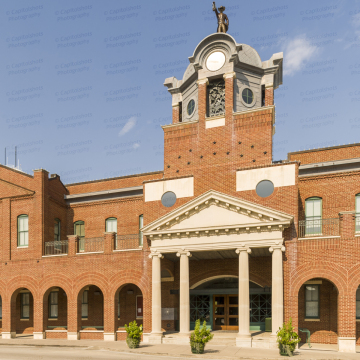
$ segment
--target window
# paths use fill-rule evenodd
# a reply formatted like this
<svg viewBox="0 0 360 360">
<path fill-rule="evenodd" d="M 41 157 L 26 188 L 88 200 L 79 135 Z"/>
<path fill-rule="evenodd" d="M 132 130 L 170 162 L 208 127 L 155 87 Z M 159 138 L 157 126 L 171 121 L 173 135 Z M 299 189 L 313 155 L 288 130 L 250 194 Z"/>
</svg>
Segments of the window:
<svg viewBox="0 0 360 360">
<path fill-rule="evenodd" d="M 252 90 L 248 89 L 250 88 L 245 88 L 242 93 L 242 98 L 245 103 L 249 105 L 253 103 L 254 99 L 254 96 Z"/>
<path fill-rule="evenodd" d="M 116 250 L 118 245 L 117 242 L 117 219 L 113 217 L 106 219 L 105 226 L 105 231 L 108 232 L 114 232 L 116 233 L 115 240 L 115 248 Z"/>
<path fill-rule="evenodd" d="M 120 292 L 119 290 L 118 301 L 118 317 L 120 320 Z"/>
<path fill-rule="evenodd" d="M 143 222 L 143 215 L 140 215 L 139 218 L 139 246 L 143 246 L 143 234 L 141 230 L 140 230 L 143 226 L 144 225 Z"/>
<path fill-rule="evenodd" d="M 143 296 L 141 295 L 137 295 L 136 298 L 136 318 L 138 319 L 142 319 L 143 317 Z"/>
<path fill-rule="evenodd" d="M 360 286 L 357 290 L 356 295 L 356 318 L 359 319 L 360 319 Z"/>
<path fill-rule="evenodd" d="M 88 318 L 88 290 L 84 290 L 83 294 L 82 295 L 82 318 L 84 319 Z"/>
<path fill-rule="evenodd" d="M 56 218 L 54 221 L 54 241 L 60 241 L 61 239 L 61 234 L 60 229 L 61 231 L 60 224 L 60 220 Z"/>
<path fill-rule="evenodd" d="M 355 202 L 356 219 L 355 226 L 355 230 L 356 232 L 360 232 L 360 194 L 357 194 L 355 198 L 356 204 Z"/>
<path fill-rule="evenodd" d="M 195 109 L 195 103 L 194 99 L 192 99 L 188 102 L 187 109 L 187 113 L 190 117 L 192 115 Z"/>
<path fill-rule="evenodd" d="M 322 232 L 322 221 L 321 223 L 322 215 L 322 199 L 317 197 L 313 197 L 305 200 L 305 216 L 306 222 L 305 235 L 320 235 Z"/>
<path fill-rule="evenodd" d="M 21 319 L 29 319 L 30 309 L 30 293 L 28 292 L 26 293 L 21 293 Z"/>
<path fill-rule="evenodd" d="M 0 295 L 0 319 L 2 319 L 2 299 Z"/>
<path fill-rule="evenodd" d="M 18 247 L 27 246 L 28 246 L 28 215 L 22 215 L 18 216 Z"/>
<path fill-rule="evenodd" d="M 85 234 L 85 228 L 84 221 L 76 221 L 74 224 L 74 235 L 78 235 L 79 237 L 79 252 L 84 251 L 85 246 L 84 242 Z"/>
<path fill-rule="evenodd" d="M 54 291 L 49 293 L 49 318 L 57 318 L 58 316 L 58 291 Z"/>
<path fill-rule="evenodd" d="M 306 285 L 305 288 L 305 318 L 319 318 L 319 285 Z"/>
</svg>

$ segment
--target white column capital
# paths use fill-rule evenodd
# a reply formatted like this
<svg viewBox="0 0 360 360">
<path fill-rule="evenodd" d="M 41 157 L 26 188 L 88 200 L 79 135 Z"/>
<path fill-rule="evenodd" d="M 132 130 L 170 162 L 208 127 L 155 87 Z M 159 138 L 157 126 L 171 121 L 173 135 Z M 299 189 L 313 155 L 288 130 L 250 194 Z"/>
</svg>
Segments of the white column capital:
<svg viewBox="0 0 360 360">
<path fill-rule="evenodd" d="M 251 254 L 252 251 L 251 250 L 249 247 L 243 246 L 245 247 L 239 248 L 235 250 L 236 254 L 240 254 L 241 252 L 245 251 L 249 254 Z"/>
<path fill-rule="evenodd" d="M 209 84 L 209 80 L 208 78 L 205 78 L 197 80 L 197 84 L 200 85 L 206 84 L 207 85 Z"/>
<path fill-rule="evenodd" d="M 163 259 L 164 257 L 161 253 L 153 252 L 149 254 L 149 258 L 151 259 L 155 257 L 159 257 L 157 258 Z"/>
<path fill-rule="evenodd" d="M 230 73 L 225 73 L 223 76 L 224 79 L 231 78 L 236 78 L 236 73 L 234 72 L 228 72 Z"/>
<path fill-rule="evenodd" d="M 276 246 L 272 246 L 269 248 L 269 252 L 272 253 L 275 251 L 273 250 L 282 250 L 280 251 L 285 252 L 286 248 L 285 250 L 285 246 L 281 245 L 274 245 Z"/>
<path fill-rule="evenodd" d="M 192 255 L 188 250 L 182 249 L 183 250 L 179 250 L 176 254 L 177 257 L 180 257 L 182 255 L 186 255 L 187 257 L 191 257 Z"/>
</svg>

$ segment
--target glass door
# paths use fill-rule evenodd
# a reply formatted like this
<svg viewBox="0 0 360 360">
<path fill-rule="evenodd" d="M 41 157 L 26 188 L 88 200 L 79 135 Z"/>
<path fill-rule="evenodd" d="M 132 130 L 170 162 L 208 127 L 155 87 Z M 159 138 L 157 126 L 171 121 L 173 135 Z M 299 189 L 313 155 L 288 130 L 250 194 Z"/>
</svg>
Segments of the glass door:
<svg viewBox="0 0 360 360">
<path fill-rule="evenodd" d="M 238 330 L 238 295 L 214 295 L 213 300 L 213 330 Z"/>
</svg>

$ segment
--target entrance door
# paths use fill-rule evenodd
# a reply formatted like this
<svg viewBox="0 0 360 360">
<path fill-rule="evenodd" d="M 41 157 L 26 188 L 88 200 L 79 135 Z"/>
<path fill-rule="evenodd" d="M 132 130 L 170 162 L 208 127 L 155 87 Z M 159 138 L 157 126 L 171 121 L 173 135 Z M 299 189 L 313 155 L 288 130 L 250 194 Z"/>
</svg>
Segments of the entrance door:
<svg viewBox="0 0 360 360">
<path fill-rule="evenodd" d="M 238 330 L 238 295 L 213 295 L 213 330 Z"/>
</svg>

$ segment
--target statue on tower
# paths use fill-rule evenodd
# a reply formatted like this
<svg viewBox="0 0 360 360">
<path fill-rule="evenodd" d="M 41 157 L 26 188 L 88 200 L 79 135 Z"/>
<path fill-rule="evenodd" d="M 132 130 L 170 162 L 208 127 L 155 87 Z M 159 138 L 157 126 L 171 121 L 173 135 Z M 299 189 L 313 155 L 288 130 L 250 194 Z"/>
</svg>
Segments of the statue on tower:
<svg viewBox="0 0 360 360">
<path fill-rule="evenodd" d="M 217 32 L 226 33 L 228 30 L 229 24 L 229 20 L 226 14 L 223 13 L 226 7 L 222 6 L 217 9 L 214 1 L 213 4 L 213 10 L 215 13 L 217 18 L 218 24 Z"/>
</svg>

